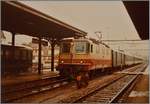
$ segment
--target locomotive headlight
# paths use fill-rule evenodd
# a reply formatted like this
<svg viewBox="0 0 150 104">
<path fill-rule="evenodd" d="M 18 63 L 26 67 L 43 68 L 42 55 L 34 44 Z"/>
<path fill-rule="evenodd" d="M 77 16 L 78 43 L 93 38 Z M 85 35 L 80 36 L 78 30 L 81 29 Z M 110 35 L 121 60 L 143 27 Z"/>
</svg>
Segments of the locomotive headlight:
<svg viewBox="0 0 150 104">
<path fill-rule="evenodd" d="M 74 45 L 73 41 L 72 43 L 71 41 L 71 45 Z"/>
<path fill-rule="evenodd" d="M 81 63 L 83 63 L 82 59 L 80 62 Z"/>
<path fill-rule="evenodd" d="M 64 63 L 63 59 L 61 62 L 62 63 Z"/>
</svg>

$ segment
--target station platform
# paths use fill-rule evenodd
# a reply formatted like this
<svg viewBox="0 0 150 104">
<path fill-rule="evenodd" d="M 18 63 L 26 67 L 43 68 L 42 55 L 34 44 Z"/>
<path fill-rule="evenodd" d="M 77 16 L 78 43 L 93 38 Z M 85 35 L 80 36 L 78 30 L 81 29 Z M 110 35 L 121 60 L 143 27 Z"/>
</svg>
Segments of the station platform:
<svg viewBox="0 0 150 104">
<path fill-rule="evenodd" d="M 143 75 L 148 74 L 149 65 L 144 64 L 146 65 L 143 67 L 145 67 L 145 71 L 141 72 L 133 72 L 126 70 L 120 71 L 115 73 L 118 74 L 122 74 L 135 75 Z"/>
<path fill-rule="evenodd" d="M 123 74 L 133 75 L 137 75 L 141 74 L 141 75 L 145 73 L 142 72 L 118 72 L 116 73 Z"/>
<path fill-rule="evenodd" d="M 128 97 L 124 103 L 139 103 L 148 104 L 149 102 L 149 70 L 150 66 L 148 66 L 141 77 L 140 78 L 133 89 L 130 93 Z"/>
<path fill-rule="evenodd" d="M 1 85 L 4 86 L 9 86 L 22 83 L 27 82 L 38 80 L 48 78 L 55 77 L 59 76 L 59 73 L 56 71 L 52 72 L 54 71 L 50 71 L 44 70 L 46 71 L 42 71 L 41 74 L 38 74 L 38 72 L 30 73 L 32 72 L 28 73 L 30 72 L 26 73 L 23 73 L 15 76 L 11 76 L 3 77 L 1 79 Z"/>
</svg>

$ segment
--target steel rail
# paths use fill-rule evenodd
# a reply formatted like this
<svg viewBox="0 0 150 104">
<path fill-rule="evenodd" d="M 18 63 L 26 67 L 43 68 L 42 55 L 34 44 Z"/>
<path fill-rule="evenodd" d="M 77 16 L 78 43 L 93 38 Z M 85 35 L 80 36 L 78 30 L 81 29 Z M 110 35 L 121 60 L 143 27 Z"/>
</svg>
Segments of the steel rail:
<svg viewBox="0 0 150 104">
<path fill-rule="evenodd" d="M 61 79 L 61 77 L 59 76 L 56 76 L 52 77 L 48 78 L 50 77 L 42 77 L 39 79 L 27 81 L 20 83 L 14 84 L 12 85 L 2 86 L 3 90 L 1 93 L 4 94 L 11 93 L 17 91 L 19 91 L 30 88 L 34 88 L 35 86 L 31 86 L 34 84 L 32 83 L 40 83 L 42 80 L 42 82 L 45 81 L 49 81 L 49 83 L 53 82 L 53 81 Z M 23 86 L 22 88 L 22 85 L 26 85 L 28 86 Z M 37 85 L 36 87 L 39 86 L 40 86 L 42 85 Z M 20 86 L 19 88 L 15 88 L 19 86 Z M 32 84 L 32 85 L 29 86 L 29 84 Z M 13 86 L 13 90 L 12 88 Z M 7 87 L 8 86 L 10 87 Z"/>
<path fill-rule="evenodd" d="M 135 75 L 123 88 L 111 99 L 112 100 L 108 102 L 111 103 L 116 103 L 116 101 L 118 101 L 121 95 L 130 87 L 133 83 L 140 75 L 139 73 L 138 75 Z M 146 66 L 144 66 L 144 68 L 140 71 L 143 72 L 145 70 Z"/>
<path fill-rule="evenodd" d="M 10 97 L 11 98 L 3 99 L 5 100 L 1 102 L 7 103 L 12 102 L 16 100 L 18 100 L 25 97 L 34 95 L 40 93 L 44 93 L 42 92 L 53 90 L 54 89 L 65 85 L 68 84 L 68 79 L 60 79 L 62 80 L 55 81 L 49 84 L 45 85 L 32 88 L 30 88 L 22 90 L 22 94 L 20 90 L 20 92 L 17 92 L 16 93 L 16 94 L 14 93 L 10 93 L 9 97 L 10 96 Z M 18 96 L 14 96 L 15 95 L 17 95 L 17 94 L 17 93 L 20 95 Z M 13 96 L 12 97 L 11 95 L 13 95 Z"/>
<path fill-rule="evenodd" d="M 123 75 L 115 80 L 113 80 L 109 83 L 105 85 L 100 87 L 100 88 L 98 88 L 92 92 L 90 92 L 89 94 L 85 95 L 77 99 L 75 101 L 73 101 L 73 103 L 78 103 L 78 102 L 84 101 L 84 99 L 86 99 L 88 97 L 92 95 L 96 92 L 103 89 L 106 87 L 110 85 L 113 84 L 126 76 L 128 76 L 128 74 Z M 110 102 L 110 103 L 115 101 L 116 98 L 118 98 L 119 95 L 121 94 L 122 91 L 127 87 L 127 85 L 131 84 L 132 81 L 134 81 L 133 79 L 130 81 L 130 83 L 128 83 L 126 86 L 122 88 L 122 90 L 119 93 L 117 93 Z M 144 68 L 142 68 L 142 70 L 140 70 L 140 71 L 143 71 L 145 69 L 146 66 L 144 66 Z M 141 67 L 138 68 L 136 69 L 140 69 Z M 134 78 L 137 78 L 137 77 L 134 77 Z M 137 74 L 136 76 L 138 76 Z M 139 71 L 139 70 L 138 70 Z M 130 76 L 130 75 L 129 76 Z"/>
<path fill-rule="evenodd" d="M 120 96 L 124 93 L 126 89 L 128 89 L 131 85 L 137 78 L 139 75 L 137 75 L 133 77 L 121 90 L 108 102 L 111 103 L 116 103 L 116 101 L 118 101 Z"/>
<path fill-rule="evenodd" d="M 92 95 L 96 92 L 102 89 L 103 89 L 108 86 L 114 83 L 114 81 L 116 82 L 117 81 L 125 76 L 128 76 L 126 75 L 122 75 L 121 77 L 114 79 L 116 80 L 113 80 L 110 82 L 104 85 L 99 88 L 96 89 L 88 94 L 81 97 L 70 103 L 78 103 L 84 99 Z"/>
</svg>

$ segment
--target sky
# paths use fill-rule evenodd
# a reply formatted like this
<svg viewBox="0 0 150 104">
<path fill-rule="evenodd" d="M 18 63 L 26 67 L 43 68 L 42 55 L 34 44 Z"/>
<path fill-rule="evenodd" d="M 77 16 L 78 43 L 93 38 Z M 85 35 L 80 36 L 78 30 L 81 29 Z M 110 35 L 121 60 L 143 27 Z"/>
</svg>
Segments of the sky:
<svg viewBox="0 0 150 104">
<path fill-rule="evenodd" d="M 136 30 L 124 6 L 122 2 L 120 1 L 20 1 L 20 2 L 25 4 L 42 12 L 55 18 L 71 25 L 87 32 L 89 37 L 97 38 L 95 32 L 98 31 L 102 33 L 102 40 L 132 40 L 140 39 Z M 124 42 L 114 43 L 108 43 L 112 48 L 117 49 L 124 49 L 127 53 L 131 53 L 135 55 L 135 53 L 133 49 L 136 49 L 136 55 L 142 56 L 141 55 L 143 54 L 137 50 L 142 48 L 147 49 L 148 47 L 148 41 L 140 42 L 132 44 L 134 42 L 127 42 L 129 43 Z M 20 44 L 24 39 L 25 38 L 21 37 L 16 41 Z M 147 51 L 143 51 L 145 56 L 149 55 L 148 54 Z M 30 38 L 25 39 L 31 42 Z"/>
<path fill-rule="evenodd" d="M 93 32 L 100 31 L 101 31 L 103 35 L 103 39 L 129 39 L 128 34 L 130 34 L 130 39 L 139 39 L 139 37 L 127 12 L 121 1 L 76 1 L 61 1 L 63 2 L 57 1 L 32 1 L 22 1 L 22 3 L 24 3 L 34 8 L 51 16 L 58 19 L 71 25 L 87 32 L 88 32 L 88 35 L 92 37 L 95 37 L 95 33 Z"/>
</svg>

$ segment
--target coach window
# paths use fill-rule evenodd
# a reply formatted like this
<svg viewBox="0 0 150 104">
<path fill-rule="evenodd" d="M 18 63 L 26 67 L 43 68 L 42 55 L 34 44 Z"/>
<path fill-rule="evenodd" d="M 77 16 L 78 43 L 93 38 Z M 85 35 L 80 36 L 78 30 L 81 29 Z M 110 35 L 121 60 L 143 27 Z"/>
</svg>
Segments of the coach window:
<svg viewBox="0 0 150 104">
<path fill-rule="evenodd" d="M 15 59 L 19 59 L 20 53 L 20 51 L 19 50 L 15 50 Z"/>
<path fill-rule="evenodd" d="M 26 60 L 26 50 L 22 50 L 23 56 L 23 60 Z"/>
<path fill-rule="evenodd" d="M 96 46 L 96 53 L 99 53 L 99 48 L 100 47 Z"/>
<path fill-rule="evenodd" d="M 27 53 L 28 61 L 30 58 L 30 52 L 28 50 Z"/>
<path fill-rule="evenodd" d="M 41 54 L 43 57 L 44 55 L 44 51 L 42 49 Z"/>
<path fill-rule="evenodd" d="M 105 54 L 105 47 L 103 47 L 103 57 Z"/>
<path fill-rule="evenodd" d="M 30 51 L 27 51 L 28 60 L 30 60 L 31 55 L 30 57 Z"/>
<path fill-rule="evenodd" d="M 48 56 L 51 55 L 51 51 L 49 49 L 48 52 Z"/>
<path fill-rule="evenodd" d="M 108 49 L 108 56 L 110 53 L 110 49 Z"/>
<path fill-rule="evenodd" d="M 1 58 L 4 54 L 3 55 L 4 52 L 3 51 L 5 50 L 1 49 Z"/>
<path fill-rule="evenodd" d="M 101 54 L 102 53 L 100 44 L 99 46 L 99 53 Z"/>
<path fill-rule="evenodd" d="M 103 54 L 105 57 L 105 47 L 103 45 Z"/>
<path fill-rule="evenodd" d="M 91 54 L 93 51 L 93 45 L 91 45 Z"/>
<path fill-rule="evenodd" d="M 101 53 L 103 56 L 103 47 L 102 46 L 100 47 Z"/>
<path fill-rule="evenodd" d="M 10 54 L 9 50 L 7 50 L 5 51 L 6 59 L 10 59 L 11 58 L 11 54 Z"/>
<path fill-rule="evenodd" d="M 90 45 L 91 44 L 87 43 L 87 48 L 86 49 L 88 50 L 86 50 L 88 54 L 90 51 Z"/>
</svg>

